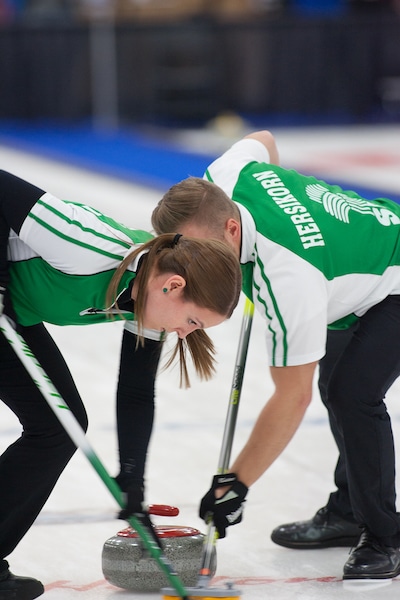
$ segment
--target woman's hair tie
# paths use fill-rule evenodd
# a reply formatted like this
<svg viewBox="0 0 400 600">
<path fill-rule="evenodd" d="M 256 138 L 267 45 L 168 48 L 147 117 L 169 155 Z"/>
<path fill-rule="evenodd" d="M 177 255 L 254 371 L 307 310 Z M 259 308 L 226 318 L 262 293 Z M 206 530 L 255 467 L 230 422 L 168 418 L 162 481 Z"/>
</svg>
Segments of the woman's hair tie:
<svg viewBox="0 0 400 600">
<path fill-rule="evenodd" d="M 179 240 L 182 236 L 182 234 L 178 233 L 174 236 L 174 237 L 172 241 L 171 247 L 174 248 L 177 244 Z"/>
</svg>

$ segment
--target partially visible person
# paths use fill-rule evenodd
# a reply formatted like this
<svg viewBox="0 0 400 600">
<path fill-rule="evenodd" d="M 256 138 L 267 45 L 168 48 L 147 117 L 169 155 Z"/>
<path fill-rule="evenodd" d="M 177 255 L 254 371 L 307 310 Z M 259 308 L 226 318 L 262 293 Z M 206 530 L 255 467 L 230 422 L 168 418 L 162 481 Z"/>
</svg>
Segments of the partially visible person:
<svg viewBox="0 0 400 600">
<path fill-rule="evenodd" d="M 391 423 L 384 401 L 385 394 L 400 373 L 400 206 L 388 199 L 366 200 L 353 191 L 345 191 L 338 186 L 278 166 L 279 157 L 274 137 L 269 131 L 261 131 L 249 135 L 234 145 L 208 167 L 204 179 L 189 178 L 170 188 L 153 211 L 152 222 L 156 232 L 178 231 L 186 235 L 223 240 L 234 249 L 242 265 L 244 293 L 252 300 L 265 321 L 270 370 L 275 390 L 258 417 L 248 441 L 231 466 L 232 474 L 214 478 L 212 487 L 201 502 L 200 517 L 211 514 L 221 537 L 228 526 L 240 522 L 248 489 L 269 467 L 286 447 L 299 426 L 311 399 L 313 378 L 319 363 L 321 396 L 328 409 L 331 426 L 340 454 L 336 475 L 337 491 L 332 494 L 327 505 L 310 521 L 294 523 L 277 528 L 272 535 L 274 542 L 293 547 L 318 547 L 357 543 L 344 566 L 344 579 L 390 579 L 400 574 L 400 516 L 396 513 L 395 457 Z"/>
<path fill-rule="evenodd" d="M 238 302 L 241 286 L 240 266 L 233 252 L 219 241 L 190 239 L 179 234 L 167 234 L 156 238 L 144 231 L 131 229 L 87 206 L 62 200 L 11 174 L 0 170 L 0 308 L 25 340 L 84 430 L 88 424 L 85 408 L 63 356 L 45 327 L 45 323 L 60 325 L 87 325 L 119 319 L 125 321 L 122 340 L 117 398 L 117 423 L 120 469 L 116 479 L 126 496 L 126 506 L 119 516 L 126 518 L 134 512 L 143 511 L 146 455 L 153 424 L 155 380 L 165 334 L 174 333 L 178 337 L 174 355 L 179 357 L 182 385 L 189 385 L 186 357 L 187 350 L 192 358 L 196 372 L 203 380 L 211 377 L 214 370 L 214 346 L 204 330 L 228 319 Z M 22 426 L 22 435 L 0 456 L 0 600 L 31 600 L 44 593 L 43 583 L 33 578 L 17 576 L 10 572 L 7 559 L 36 519 L 76 447 L 28 374 L 6 338 L 0 334 L 0 398 L 15 414 Z"/>
</svg>

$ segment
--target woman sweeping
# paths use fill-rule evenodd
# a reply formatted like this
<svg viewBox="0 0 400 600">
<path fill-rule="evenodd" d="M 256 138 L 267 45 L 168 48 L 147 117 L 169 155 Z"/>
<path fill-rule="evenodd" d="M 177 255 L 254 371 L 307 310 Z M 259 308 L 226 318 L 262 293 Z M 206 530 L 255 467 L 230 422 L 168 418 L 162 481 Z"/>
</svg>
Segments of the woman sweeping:
<svg viewBox="0 0 400 600">
<path fill-rule="evenodd" d="M 144 493 L 144 475 L 147 449 L 152 429 L 154 408 L 154 385 L 164 337 L 169 333 L 177 334 L 177 343 L 169 364 L 179 356 L 182 385 L 189 386 L 186 358 L 188 350 L 198 376 L 209 379 L 214 371 L 214 346 L 204 330 L 219 324 L 230 317 L 238 301 L 241 287 L 241 275 L 238 260 L 223 242 L 188 238 L 172 233 L 154 238 L 145 231 L 131 229 L 87 206 L 62 200 L 11 174 L 0 171 L 0 265 L 1 307 L 33 352 L 82 427 L 87 430 L 87 415 L 78 391 L 62 355 L 44 324 L 81 325 L 124 319 L 117 396 L 117 429 L 121 469 L 116 478 L 127 499 L 125 516 L 140 509 Z M 16 415 L 22 425 L 22 435 L 0 456 L 0 600 L 31 600 L 44 592 L 41 581 L 12 574 L 6 559 L 31 527 L 76 448 L 19 360 L 4 336 L 0 334 L 0 398 Z M 140 408 L 140 421 L 129 416 L 136 415 Z"/>
</svg>

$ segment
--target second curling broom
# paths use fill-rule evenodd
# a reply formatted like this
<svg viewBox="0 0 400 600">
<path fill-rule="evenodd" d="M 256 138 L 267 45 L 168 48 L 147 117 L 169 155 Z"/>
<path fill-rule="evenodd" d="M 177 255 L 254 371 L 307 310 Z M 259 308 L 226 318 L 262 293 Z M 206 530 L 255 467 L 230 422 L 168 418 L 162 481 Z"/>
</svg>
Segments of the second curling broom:
<svg viewBox="0 0 400 600">
<path fill-rule="evenodd" d="M 254 304 L 246 297 L 236 359 L 222 444 L 218 463 L 217 474 L 222 474 L 227 472 L 229 465 L 243 381 L 254 311 Z M 240 600 L 240 592 L 231 586 L 223 588 L 210 587 L 211 579 L 211 561 L 214 547 L 218 538 L 218 534 L 212 521 L 208 523 L 208 528 L 204 543 L 201 564 L 196 587 L 186 588 L 190 599 L 200 598 L 204 600 L 213 600 L 217 598 L 221 600 Z M 163 588 L 161 591 L 163 595 L 163 600 L 176 600 L 177 592 L 172 588 Z"/>
</svg>

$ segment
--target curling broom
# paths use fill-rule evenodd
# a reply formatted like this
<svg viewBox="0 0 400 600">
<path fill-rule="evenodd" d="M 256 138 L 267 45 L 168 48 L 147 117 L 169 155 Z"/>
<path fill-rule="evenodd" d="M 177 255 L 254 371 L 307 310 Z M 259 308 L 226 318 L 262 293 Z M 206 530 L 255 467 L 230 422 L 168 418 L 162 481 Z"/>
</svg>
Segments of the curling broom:
<svg viewBox="0 0 400 600">
<path fill-rule="evenodd" d="M 218 474 L 227 472 L 229 465 L 243 381 L 254 310 L 254 304 L 246 297 L 237 353 L 229 402 L 217 471 Z M 190 599 L 200 598 L 204 600 L 213 600 L 217 598 L 221 600 L 239 600 L 240 592 L 228 584 L 227 589 L 210 587 L 211 577 L 211 566 L 212 552 L 218 538 L 218 534 L 211 520 L 208 524 L 208 528 L 204 543 L 201 566 L 199 571 L 197 587 L 186 588 Z M 178 596 L 172 588 L 162 588 L 163 600 L 173 600 Z"/>
<path fill-rule="evenodd" d="M 25 341 L 14 329 L 5 315 L 0 316 L 0 329 L 18 356 L 47 402 L 76 446 L 81 449 L 121 508 L 125 508 L 122 493 L 115 479 L 111 477 L 89 443 L 84 431 L 71 411 L 56 389 Z M 177 597 L 183 600 L 189 600 L 186 589 L 172 566 L 165 557 L 155 531 L 148 516 L 143 513 L 136 513 L 128 519 L 129 524 L 135 529 L 142 541 L 144 546 L 160 568 L 165 574 Z"/>
</svg>

